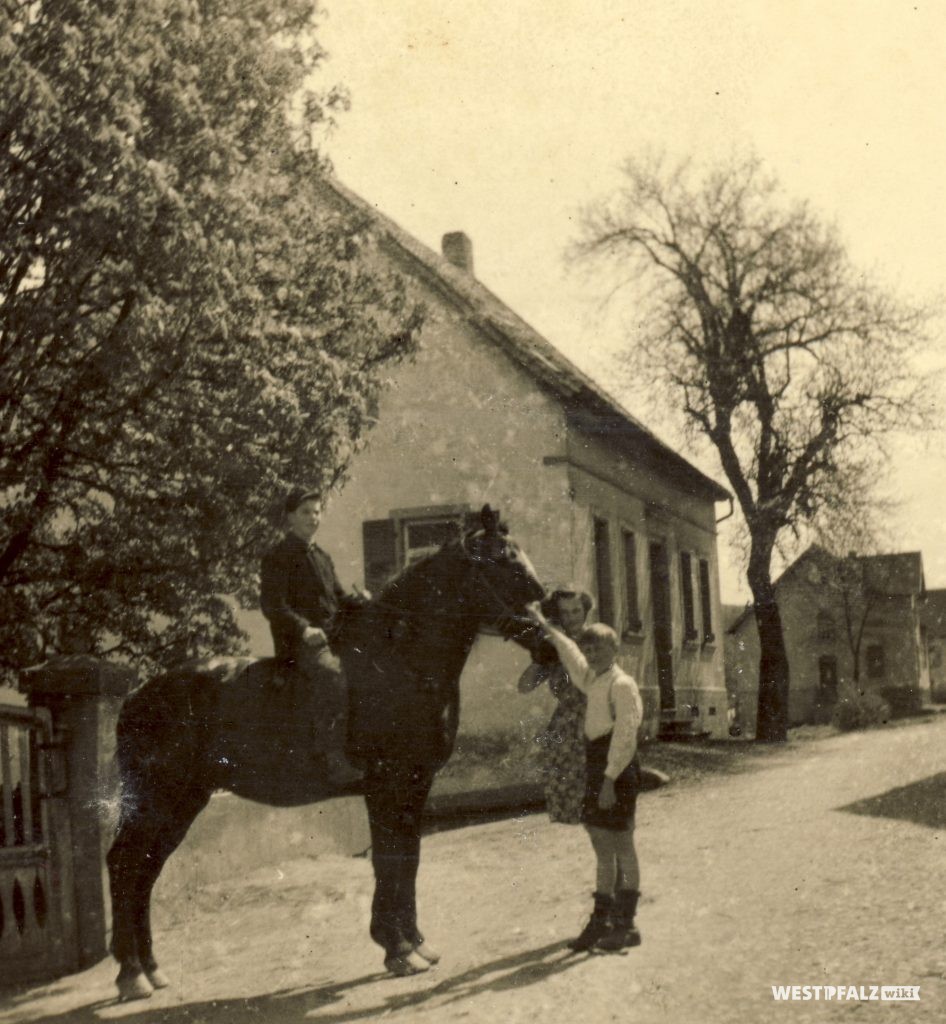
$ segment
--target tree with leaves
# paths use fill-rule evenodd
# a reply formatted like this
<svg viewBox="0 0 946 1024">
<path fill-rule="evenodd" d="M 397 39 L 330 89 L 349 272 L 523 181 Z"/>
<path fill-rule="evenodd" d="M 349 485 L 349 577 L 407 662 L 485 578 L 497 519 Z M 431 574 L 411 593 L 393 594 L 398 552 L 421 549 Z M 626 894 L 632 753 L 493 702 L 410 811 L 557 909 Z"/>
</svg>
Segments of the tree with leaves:
<svg viewBox="0 0 946 1024">
<path fill-rule="evenodd" d="M 929 407 L 911 362 L 926 318 L 923 309 L 898 300 L 852 265 L 835 229 L 818 218 L 806 202 L 786 200 L 777 181 L 754 158 L 733 161 L 701 172 L 688 162 L 671 168 L 660 158 L 628 162 L 619 192 L 589 210 L 574 255 L 616 270 L 619 284 L 640 286 L 628 359 L 636 373 L 682 409 L 690 432 L 711 442 L 739 505 L 748 535 L 747 575 L 760 637 L 758 740 L 781 741 L 787 736 L 788 667 L 772 576 L 773 552 L 786 532 L 801 532 L 827 510 L 867 502 L 885 459 L 884 439 L 893 432 L 922 426 Z"/>
<path fill-rule="evenodd" d="M 220 0 L 146 0 L 133 4 L 72 0 L 5 3 L 0 11 L 0 513 L 0 668 L 7 673 L 52 652 L 80 648 L 158 665 L 169 658 L 237 649 L 241 639 L 227 595 L 253 601 L 259 553 L 272 534 L 271 508 L 290 482 L 328 488 L 342 477 L 366 427 L 385 365 L 412 351 L 420 317 L 400 282 L 379 271 L 370 230 L 327 207 L 318 184 L 327 169 L 313 141 L 345 99 L 340 90 L 316 93 L 305 85 L 325 57 L 317 41 L 317 8 L 310 0 L 227 2 Z"/>
</svg>

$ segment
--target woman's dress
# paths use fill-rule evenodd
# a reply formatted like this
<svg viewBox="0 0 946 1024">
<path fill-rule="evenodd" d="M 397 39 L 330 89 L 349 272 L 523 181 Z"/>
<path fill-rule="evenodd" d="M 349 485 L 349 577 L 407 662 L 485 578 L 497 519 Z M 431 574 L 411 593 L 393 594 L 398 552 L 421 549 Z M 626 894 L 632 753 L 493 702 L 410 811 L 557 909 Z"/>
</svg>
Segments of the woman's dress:
<svg viewBox="0 0 946 1024">
<path fill-rule="evenodd" d="M 549 667 L 547 681 L 550 689 L 557 700 L 557 706 L 544 732 L 539 738 L 545 751 L 544 767 L 546 806 L 551 821 L 567 824 L 580 824 L 582 820 L 582 809 L 585 791 L 586 744 L 584 734 L 586 699 L 584 694 L 572 685 L 565 670 L 559 663 Z"/>
</svg>

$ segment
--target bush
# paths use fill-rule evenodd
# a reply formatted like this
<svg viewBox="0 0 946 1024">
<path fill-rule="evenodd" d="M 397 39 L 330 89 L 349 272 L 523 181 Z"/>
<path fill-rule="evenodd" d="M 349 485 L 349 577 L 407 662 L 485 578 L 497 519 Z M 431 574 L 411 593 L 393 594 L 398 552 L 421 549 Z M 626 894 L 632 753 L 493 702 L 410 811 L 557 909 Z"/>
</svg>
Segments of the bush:
<svg viewBox="0 0 946 1024">
<path fill-rule="evenodd" d="M 849 689 L 839 695 L 831 722 L 841 731 L 849 731 L 882 724 L 888 721 L 891 716 L 890 705 L 878 693 Z"/>
</svg>

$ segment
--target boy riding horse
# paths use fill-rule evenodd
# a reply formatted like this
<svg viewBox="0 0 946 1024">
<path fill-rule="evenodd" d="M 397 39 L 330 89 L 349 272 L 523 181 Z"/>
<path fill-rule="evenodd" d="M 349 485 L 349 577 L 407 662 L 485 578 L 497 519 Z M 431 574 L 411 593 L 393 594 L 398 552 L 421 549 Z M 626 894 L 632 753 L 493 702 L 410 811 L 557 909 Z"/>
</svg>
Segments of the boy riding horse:
<svg viewBox="0 0 946 1024">
<path fill-rule="evenodd" d="M 261 571 L 261 608 L 270 625 L 274 643 L 276 662 L 275 685 L 279 688 L 294 681 L 300 683 L 306 692 L 300 703 L 306 708 L 315 703 L 316 748 L 323 752 L 328 779 L 333 786 L 344 787 L 360 780 L 360 774 L 349 765 L 345 757 L 348 692 L 340 662 L 329 647 L 328 632 L 341 604 L 347 601 L 362 601 L 361 595 L 347 595 L 337 580 L 331 557 L 313 542 L 321 519 L 321 498 L 316 490 L 295 489 L 287 496 L 284 506 L 287 531 L 283 539 L 263 556 Z"/>
</svg>

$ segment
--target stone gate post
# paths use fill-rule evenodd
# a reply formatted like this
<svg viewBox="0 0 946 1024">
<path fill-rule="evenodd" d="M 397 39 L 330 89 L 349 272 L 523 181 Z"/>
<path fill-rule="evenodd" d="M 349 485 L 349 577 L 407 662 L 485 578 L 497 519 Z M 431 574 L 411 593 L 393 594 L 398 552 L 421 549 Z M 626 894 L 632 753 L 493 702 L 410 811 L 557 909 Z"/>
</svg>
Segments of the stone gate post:
<svg viewBox="0 0 946 1024">
<path fill-rule="evenodd" d="M 20 673 L 20 691 L 27 694 L 30 706 L 48 708 L 61 741 L 65 762 L 68 806 L 72 841 L 72 866 L 80 969 L 99 961 L 108 951 L 110 925 L 109 898 L 105 857 L 112 840 L 117 819 L 119 789 L 115 760 L 115 727 L 122 700 L 137 680 L 134 671 L 126 666 L 112 664 L 86 654 L 60 656 Z"/>
</svg>

